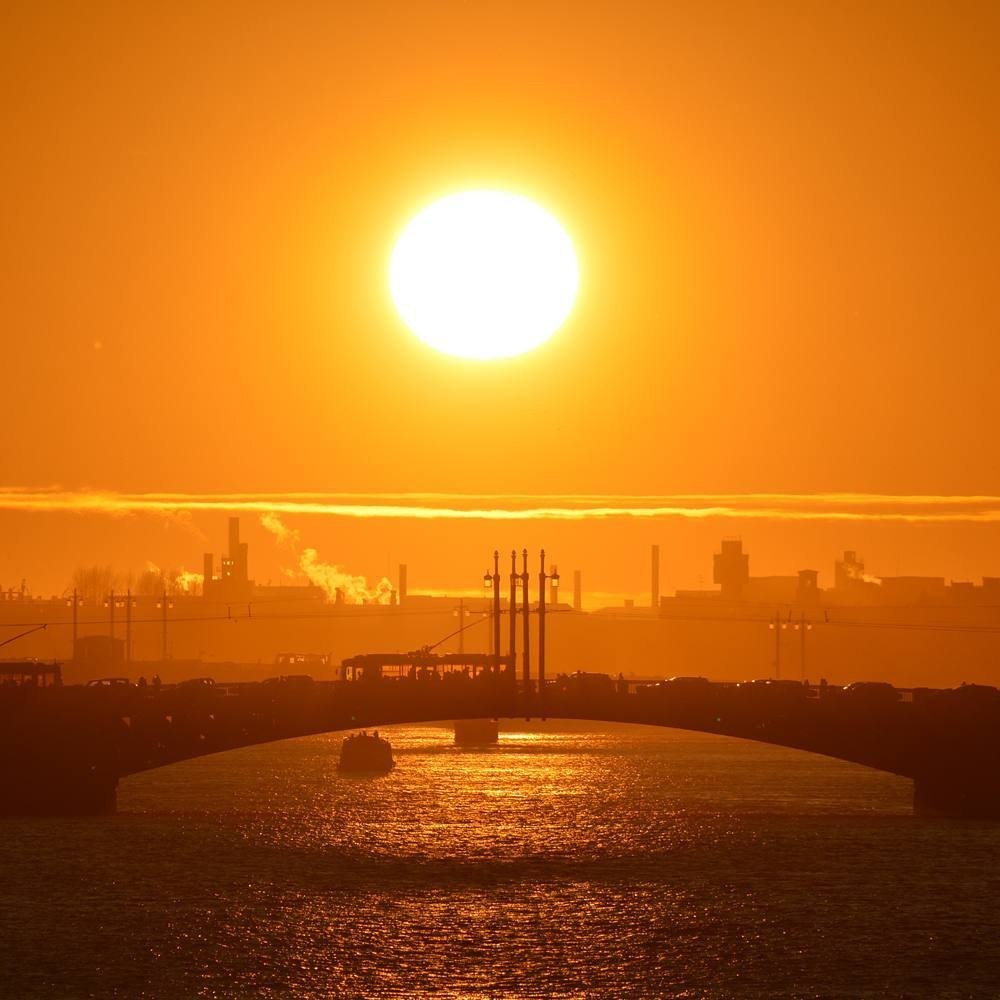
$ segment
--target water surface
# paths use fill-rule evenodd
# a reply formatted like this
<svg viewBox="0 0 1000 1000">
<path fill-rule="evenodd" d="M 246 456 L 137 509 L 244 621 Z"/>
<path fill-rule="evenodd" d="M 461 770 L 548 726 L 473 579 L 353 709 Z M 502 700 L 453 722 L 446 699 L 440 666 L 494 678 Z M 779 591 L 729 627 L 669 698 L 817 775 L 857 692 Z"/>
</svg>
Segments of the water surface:
<svg viewBox="0 0 1000 1000">
<path fill-rule="evenodd" d="M 118 816 L 94 819 L 5 821 L 0 846 L 0 996 L 13 998 L 448 997 L 1000 997 L 1000 824 L 913 819 L 909 781 L 802 753 L 716 737 L 647 728 L 551 724 L 542 732 L 504 733 L 496 750 L 457 750 L 443 727 L 397 727 L 387 730 L 399 764 L 391 775 L 373 779 L 343 778 L 335 770 L 340 736 L 312 737 L 190 761 L 122 781 Z"/>
</svg>

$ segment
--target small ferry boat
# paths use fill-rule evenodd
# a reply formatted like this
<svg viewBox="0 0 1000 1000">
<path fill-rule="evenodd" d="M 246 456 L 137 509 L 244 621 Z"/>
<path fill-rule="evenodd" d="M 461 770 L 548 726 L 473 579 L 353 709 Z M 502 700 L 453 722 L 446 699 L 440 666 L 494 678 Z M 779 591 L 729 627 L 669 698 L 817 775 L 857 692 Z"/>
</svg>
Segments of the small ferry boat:
<svg viewBox="0 0 1000 1000">
<path fill-rule="evenodd" d="M 358 734 L 352 734 L 343 741 L 340 754 L 339 769 L 342 773 L 355 774 L 387 774 L 395 765 L 389 741 L 380 737 L 377 729 L 372 735 L 364 731 Z"/>
</svg>

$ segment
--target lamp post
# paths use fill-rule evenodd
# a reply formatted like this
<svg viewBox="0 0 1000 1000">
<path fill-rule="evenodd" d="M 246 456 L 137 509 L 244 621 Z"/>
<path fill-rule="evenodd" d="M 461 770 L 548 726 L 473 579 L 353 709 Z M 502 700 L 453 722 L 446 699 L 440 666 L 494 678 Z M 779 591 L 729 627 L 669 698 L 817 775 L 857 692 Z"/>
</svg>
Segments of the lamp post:
<svg viewBox="0 0 1000 1000">
<path fill-rule="evenodd" d="M 510 665 L 510 675 L 512 683 L 516 681 L 516 631 L 517 591 L 518 577 L 516 570 L 516 550 L 511 549 L 511 567 L 509 583 L 510 587 L 509 602 L 509 646 L 508 650 Z"/>
<path fill-rule="evenodd" d="M 523 606 L 523 676 L 525 695 L 529 694 L 531 690 L 530 671 L 530 624 L 529 591 L 529 577 L 527 561 L 528 553 L 526 547 L 522 552 L 522 570 L 521 579 Z"/>
<path fill-rule="evenodd" d="M 489 653 L 494 659 L 495 668 L 499 671 L 500 651 L 500 588 L 499 553 L 496 549 L 493 554 L 494 565 L 492 574 L 488 571 L 483 575 L 484 589 L 488 591 L 492 588 L 493 596 L 493 626 L 490 632 L 492 645 Z"/>
<path fill-rule="evenodd" d="M 458 618 L 459 627 L 457 631 L 458 641 L 458 650 L 459 654 L 464 654 L 464 640 L 465 616 L 464 599 L 460 599 L 458 607 L 452 614 Z"/>
<path fill-rule="evenodd" d="M 545 553 L 543 548 L 540 552 L 540 565 L 538 589 L 539 596 L 538 601 L 538 634 L 539 646 L 538 669 L 539 701 L 540 711 L 544 717 L 545 658 L 545 589 L 546 585 L 545 562 Z"/>
<path fill-rule="evenodd" d="M 132 615 L 131 611 L 134 604 L 129 587 L 126 594 L 125 608 L 126 612 L 126 628 L 125 651 L 125 663 L 131 663 L 132 657 Z"/>
<path fill-rule="evenodd" d="M 71 659 L 75 662 L 78 636 L 78 608 L 83 602 L 79 599 L 77 589 L 74 588 L 71 601 L 72 609 L 72 650 Z"/>
<path fill-rule="evenodd" d="M 109 635 L 110 636 L 112 648 L 114 643 L 114 622 L 115 616 L 114 612 L 115 602 L 115 595 L 113 589 L 109 596 L 105 601 L 105 607 L 109 607 Z"/>
<path fill-rule="evenodd" d="M 806 635 L 807 631 L 811 631 L 813 627 L 812 623 L 806 620 L 804 611 L 800 613 L 800 622 L 794 625 L 795 630 L 800 631 L 800 670 L 802 682 L 806 681 Z"/>
<path fill-rule="evenodd" d="M 551 580 L 554 589 L 558 587 L 559 578 L 558 571 L 554 569 L 552 574 L 545 574 L 545 552 L 543 548 L 540 553 L 539 594 L 539 608 L 538 612 L 539 620 L 539 662 L 538 666 L 539 684 L 539 697 L 541 713 L 544 719 L 545 667 L 545 599 L 546 581 Z"/>
<path fill-rule="evenodd" d="M 781 632 L 788 629 L 788 622 L 782 620 L 778 611 L 776 611 L 774 618 L 769 624 L 769 629 L 775 632 L 774 668 L 775 674 L 775 679 L 781 679 Z"/>
<path fill-rule="evenodd" d="M 157 601 L 157 606 L 162 610 L 161 659 L 164 663 L 167 659 L 168 644 L 167 639 L 167 616 L 168 608 L 173 608 L 173 603 L 168 601 L 166 589 L 164 588 L 161 601 Z"/>
<path fill-rule="evenodd" d="M 493 584 L 492 574 L 487 571 L 483 577 L 483 584 L 484 590 L 487 594 L 492 590 Z M 488 652 L 491 657 L 494 653 L 493 644 L 493 632 L 492 628 L 488 628 Z"/>
</svg>

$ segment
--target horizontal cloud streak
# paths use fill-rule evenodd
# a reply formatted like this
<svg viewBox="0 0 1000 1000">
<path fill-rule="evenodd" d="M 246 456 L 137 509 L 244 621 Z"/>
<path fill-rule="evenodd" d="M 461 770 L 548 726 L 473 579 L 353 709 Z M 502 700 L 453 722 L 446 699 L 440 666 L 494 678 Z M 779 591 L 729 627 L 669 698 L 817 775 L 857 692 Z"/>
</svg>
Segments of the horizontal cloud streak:
<svg viewBox="0 0 1000 1000">
<path fill-rule="evenodd" d="M 776 493 L 645 495 L 583 494 L 340 493 L 123 493 L 93 490 L 4 487 L 0 488 L 0 511 L 35 513 L 61 512 L 121 516 L 143 514 L 167 516 L 204 511 L 265 514 L 308 515 L 361 519 L 460 520 L 560 520 L 583 521 L 622 519 L 743 519 L 785 521 L 853 521 L 924 524 L 943 523 L 1000 523 L 1000 497 L 987 495 L 969 496 L 900 495 L 845 493 L 789 494 Z"/>
</svg>

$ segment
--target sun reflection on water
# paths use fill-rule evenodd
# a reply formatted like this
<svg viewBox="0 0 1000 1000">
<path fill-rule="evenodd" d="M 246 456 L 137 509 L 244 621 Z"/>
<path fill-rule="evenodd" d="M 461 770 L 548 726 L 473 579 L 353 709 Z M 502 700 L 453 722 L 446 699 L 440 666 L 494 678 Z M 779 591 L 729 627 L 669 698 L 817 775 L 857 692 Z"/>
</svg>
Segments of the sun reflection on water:
<svg viewBox="0 0 1000 1000">
<path fill-rule="evenodd" d="M 934 979 L 928 942 L 905 928 L 936 919 L 941 892 L 952 900 L 950 947 L 972 940 L 1000 961 L 1000 935 L 984 936 L 982 915 L 992 903 L 980 875 L 999 846 L 988 831 L 966 829 L 958 846 L 911 822 L 907 782 L 803 754 L 709 737 L 630 727 L 618 729 L 533 724 L 503 732 L 496 748 L 458 749 L 448 726 L 390 727 L 397 768 L 383 778 L 347 779 L 336 771 L 341 734 L 295 740 L 192 761 L 125 780 L 114 821 L 31 830 L 33 869 L 12 866 L 8 897 L 18 904 L 18 921 L 6 933 L 28 959 L 55 914 L 72 932 L 62 946 L 75 964 L 74 995 L 261 997 L 700 996 L 789 997 L 805 995 L 819 981 L 834 995 L 879 995 L 892 972 Z M 18 971 L 31 961 L 0 970 L 0 994 L 26 998 L 53 995 L 45 983 L 27 982 Z M 845 978 L 844 953 L 862 957 L 883 979 L 860 984 Z M 90 971 L 111 945 L 133 956 L 127 968 Z M 965 994 L 983 996 L 973 963 L 966 963 Z M 905 910 L 908 921 L 889 948 L 895 915 Z M 51 887 L 79 885 L 70 905 Z"/>
</svg>

